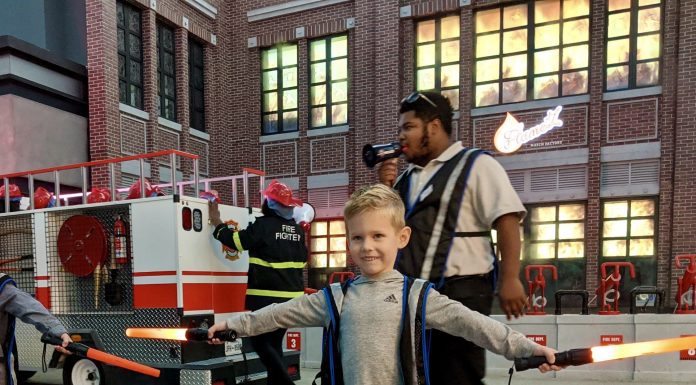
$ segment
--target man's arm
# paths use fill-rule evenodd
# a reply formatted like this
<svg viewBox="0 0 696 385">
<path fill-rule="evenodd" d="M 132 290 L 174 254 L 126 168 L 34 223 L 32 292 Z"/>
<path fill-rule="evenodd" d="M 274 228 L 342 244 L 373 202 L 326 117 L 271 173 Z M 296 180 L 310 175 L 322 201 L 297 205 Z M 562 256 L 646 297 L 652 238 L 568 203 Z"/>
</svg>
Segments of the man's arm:
<svg viewBox="0 0 696 385">
<path fill-rule="evenodd" d="M 398 174 L 398 159 L 394 158 L 393 159 L 389 159 L 380 163 L 378 167 L 378 178 L 381 183 L 390 187 L 393 187 L 397 178 Z"/>
<path fill-rule="evenodd" d="M 6 304 L 5 309 L 8 313 L 26 323 L 33 325 L 42 333 L 48 332 L 55 336 L 60 336 L 68 332 L 56 317 L 48 312 L 44 306 L 29 294 L 19 289 L 12 285 L 7 285 L 0 294 L 0 303 Z"/>
<path fill-rule="evenodd" d="M 520 267 L 520 258 L 521 242 L 519 232 L 519 217 L 517 213 L 510 213 L 502 216 L 497 219 L 494 224 L 497 231 L 498 248 L 501 254 L 501 270 L 498 291 L 498 295 L 502 309 L 508 318 L 523 316 L 526 303 L 526 295 L 522 283 L 519 279 Z"/>
</svg>

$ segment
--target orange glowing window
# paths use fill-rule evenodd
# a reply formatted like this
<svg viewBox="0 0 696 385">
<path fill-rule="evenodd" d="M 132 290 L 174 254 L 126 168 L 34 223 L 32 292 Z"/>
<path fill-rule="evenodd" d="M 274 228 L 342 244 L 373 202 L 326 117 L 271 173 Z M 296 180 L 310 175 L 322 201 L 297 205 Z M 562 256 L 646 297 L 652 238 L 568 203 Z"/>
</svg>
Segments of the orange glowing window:
<svg viewBox="0 0 696 385">
<path fill-rule="evenodd" d="M 448 98 L 454 109 L 458 110 L 459 105 L 460 63 L 460 18 L 457 14 L 436 19 L 420 21 L 416 24 L 415 39 L 416 69 L 415 73 L 416 89 L 420 91 L 438 91 Z"/>
<path fill-rule="evenodd" d="M 602 256 L 609 258 L 642 257 L 654 257 L 656 253 L 656 232 L 655 223 L 656 219 L 655 200 L 651 199 L 640 198 L 640 199 L 605 201 L 602 205 Z"/>
<path fill-rule="evenodd" d="M 475 14 L 475 66 L 474 105 L 477 107 L 588 93 L 589 53 L 589 0 L 537 0 L 524 3 L 480 11 Z"/>
<path fill-rule="evenodd" d="M 609 0 L 607 4 L 606 50 L 605 89 L 609 91 L 658 85 L 660 77 L 662 10 L 661 0 Z"/>
</svg>

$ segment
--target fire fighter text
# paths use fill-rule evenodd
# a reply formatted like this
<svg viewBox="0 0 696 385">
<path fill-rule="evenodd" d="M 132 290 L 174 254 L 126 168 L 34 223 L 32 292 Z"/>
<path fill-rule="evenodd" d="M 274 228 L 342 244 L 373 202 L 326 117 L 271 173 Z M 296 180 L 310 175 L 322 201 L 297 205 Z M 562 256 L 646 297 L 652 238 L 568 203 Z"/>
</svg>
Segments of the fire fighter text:
<svg viewBox="0 0 696 385">
<path fill-rule="evenodd" d="M 282 232 L 277 232 L 275 235 L 275 239 L 286 240 L 296 241 L 300 242 L 300 234 L 296 233 L 295 228 L 291 226 L 286 225 L 282 225 Z"/>
</svg>

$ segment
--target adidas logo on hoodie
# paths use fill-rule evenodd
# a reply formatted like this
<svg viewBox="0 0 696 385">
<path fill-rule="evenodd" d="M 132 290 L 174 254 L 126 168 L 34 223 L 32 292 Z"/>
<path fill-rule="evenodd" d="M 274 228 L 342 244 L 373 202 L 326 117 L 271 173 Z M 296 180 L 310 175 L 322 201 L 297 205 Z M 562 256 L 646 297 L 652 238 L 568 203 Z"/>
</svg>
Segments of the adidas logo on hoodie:
<svg viewBox="0 0 696 385">
<path fill-rule="evenodd" d="M 391 295 L 384 299 L 384 302 L 396 303 L 397 304 L 399 303 L 397 299 L 394 294 L 391 294 Z"/>
</svg>

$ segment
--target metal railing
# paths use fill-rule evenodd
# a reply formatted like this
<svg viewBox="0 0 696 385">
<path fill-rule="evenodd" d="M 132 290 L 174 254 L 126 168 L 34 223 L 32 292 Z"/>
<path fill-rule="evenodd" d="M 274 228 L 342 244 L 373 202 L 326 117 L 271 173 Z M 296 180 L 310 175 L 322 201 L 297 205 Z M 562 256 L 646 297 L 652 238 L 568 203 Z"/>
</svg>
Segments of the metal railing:
<svg viewBox="0 0 696 385">
<path fill-rule="evenodd" d="M 237 182 L 241 179 L 243 186 L 244 206 L 249 207 L 249 177 L 259 177 L 260 187 L 265 184 L 265 172 L 250 168 L 243 168 L 243 175 L 200 179 L 198 161 L 200 156 L 176 150 L 165 150 L 156 152 L 88 162 L 31 170 L 0 175 L 3 182 L 5 191 L 4 201 L 5 213 L 10 212 L 10 196 L 9 192 L 10 178 L 27 178 L 29 193 L 29 209 L 34 209 L 35 205 L 34 198 L 34 181 L 36 175 L 52 173 L 54 180 L 54 195 L 56 199 L 55 206 L 68 205 L 71 198 L 82 197 L 82 204 L 87 204 L 88 190 L 88 167 L 107 166 L 109 174 L 109 189 L 111 196 L 111 201 L 117 201 L 117 193 L 128 191 L 130 187 L 116 188 L 115 165 L 119 163 L 130 161 L 139 161 L 140 197 L 145 197 L 146 190 L 145 181 L 145 160 L 168 155 L 171 167 L 170 174 L 170 183 L 161 183 L 154 186 L 161 187 L 172 187 L 172 193 L 178 190 L 179 194 L 183 196 L 185 187 L 193 184 L 194 196 L 199 197 L 201 182 L 206 190 L 210 190 L 210 183 L 230 181 L 232 189 L 233 205 L 238 206 Z M 60 194 L 60 171 L 80 170 L 82 193 Z M 177 181 L 177 157 L 192 159 L 193 165 L 193 180 L 187 180 Z"/>
</svg>

